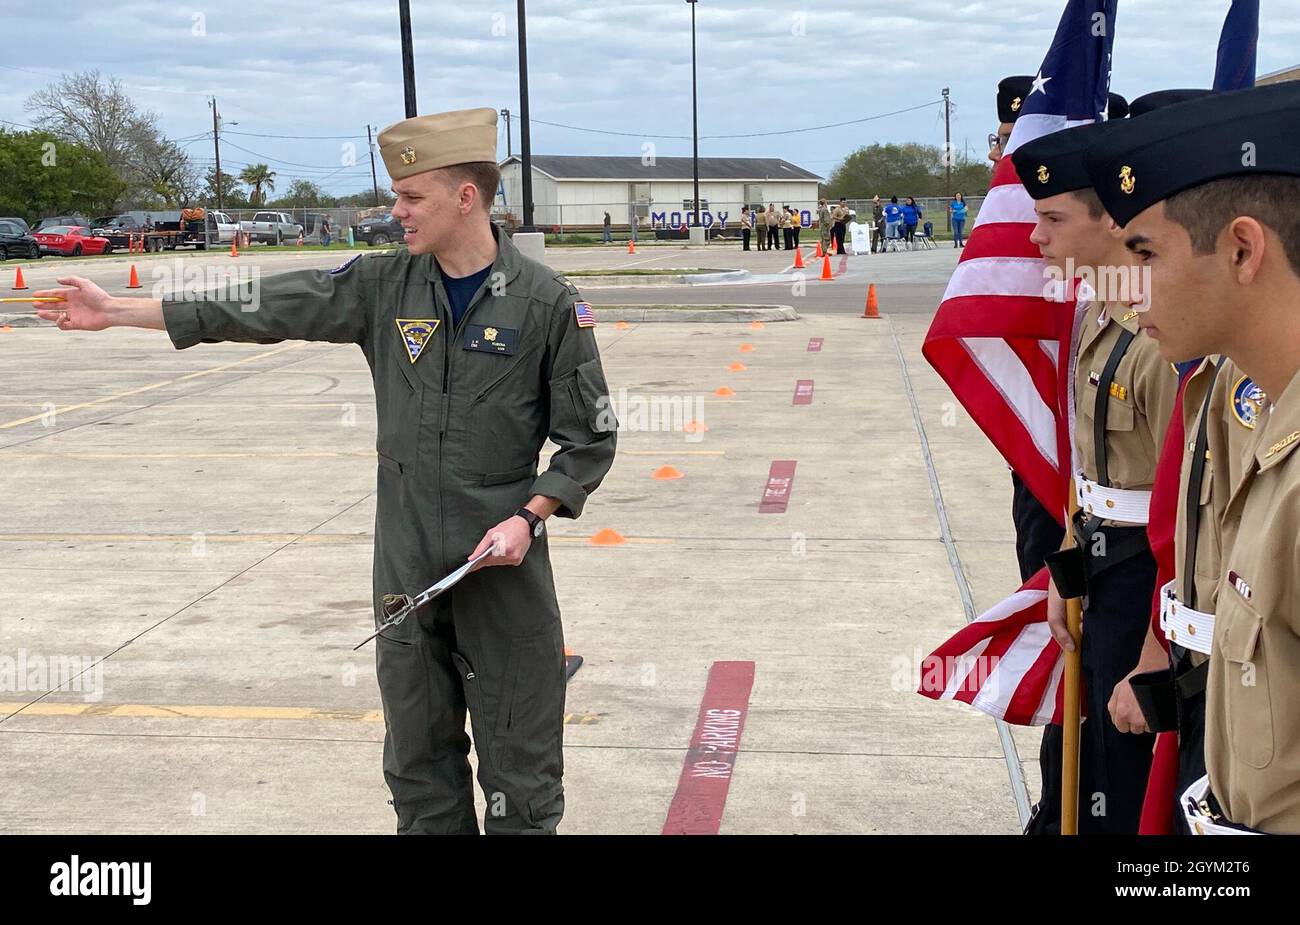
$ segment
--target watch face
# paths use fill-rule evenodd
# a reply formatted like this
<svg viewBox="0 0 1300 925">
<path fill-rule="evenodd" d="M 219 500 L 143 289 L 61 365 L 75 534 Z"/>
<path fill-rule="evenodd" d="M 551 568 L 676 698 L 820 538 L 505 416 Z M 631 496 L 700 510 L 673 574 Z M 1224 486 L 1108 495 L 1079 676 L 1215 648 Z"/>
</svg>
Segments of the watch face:
<svg viewBox="0 0 1300 925">
<path fill-rule="evenodd" d="M 544 530 L 544 521 L 539 519 L 533 527 L 533 531 L 532 531 L 534 538 L 541 536 Z"/>
</svg>

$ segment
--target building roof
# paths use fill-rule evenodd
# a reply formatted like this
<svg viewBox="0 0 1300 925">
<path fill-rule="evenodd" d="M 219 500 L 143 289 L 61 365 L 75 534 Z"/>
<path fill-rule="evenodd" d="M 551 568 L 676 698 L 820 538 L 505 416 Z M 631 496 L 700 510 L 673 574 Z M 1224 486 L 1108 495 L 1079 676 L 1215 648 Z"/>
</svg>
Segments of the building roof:
<svg viewBox="0 0 1300 925">
<path fill-rule="evenodd" d="M 1284 68 L 1258 77 L 1256 81 L 1256 85 L 1264 85 L 1294 80 L 1300 80 L 1300 65 L 1296 65 L 1288 68 Z"/>
<path fill-rule="evenodd" d="M 532 155 L 532 164 L 535 169 L 557 180 L 648 181 L 688 181 L 693 179 L 692 157 L 658 157 L 648 166 L 640 157 L 602 156 Z M 820 181 L 822 177 L 779 158 L 747 158 L 703 157 L 699 160 L 700 181 Z M 517 154 L 504 160 L 501 165 L 520 162 L 521 158 Z"/>
</svg>

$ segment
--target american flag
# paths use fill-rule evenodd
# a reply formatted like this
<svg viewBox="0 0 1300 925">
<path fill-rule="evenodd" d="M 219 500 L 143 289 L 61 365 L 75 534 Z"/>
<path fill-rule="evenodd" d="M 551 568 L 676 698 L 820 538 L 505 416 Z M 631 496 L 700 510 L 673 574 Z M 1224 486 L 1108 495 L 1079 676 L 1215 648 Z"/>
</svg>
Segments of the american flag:
<svg viewBox="0 0 1300 925">
<path fill-rule="evenodd" d="M 591 307 L 588 303 L 579 301 L 574 303 L 575 315 L 578 327 L 582 328 L 587 327 L 595 327 L 597 324 L 597 320 Z"/>
<path fill-rule="evenodd" d="M 964 407 L 1039 501 L 1064 523 L 1071 465 L 1069 412 L 1063 394 L 1075 312 L 1074 303 L 1047 299 L 1047 264 L 1029 238 L 1036 220 L 1032 200 L 1021 184 L 1009 155 L 1018 147 L 1042 135 L 1105 118 L 1117 0 L 1070 0 L 1017 120 L 1003 156 L 994 170 L 990 189 L 921 351 Z M 1017 592 L 961 630 L 931 656 L 934 672 L 918 692 L 933 699 L 958 699 L 1009 723 L 1035 725 L 1060 720 L 1058 688 L 1063 662 L 1046 626 L 1046 570 L 1042 570 Z M 980 670 L 969 670 L 971 657 Z"/>
<path fill-rule="evenodd" d="M 1016 725 L 1038 725 L 1062 722 L 1061 681 L 1064 663 L 1046 624 L 1047 573 L 1044 568 L 1029 580 L 1015 594 L 989 609 L 934 651 L 920 666 L 921 687 L 917 692 L 934 700 L 958 700 L 992 716 Z"/>
</svg>

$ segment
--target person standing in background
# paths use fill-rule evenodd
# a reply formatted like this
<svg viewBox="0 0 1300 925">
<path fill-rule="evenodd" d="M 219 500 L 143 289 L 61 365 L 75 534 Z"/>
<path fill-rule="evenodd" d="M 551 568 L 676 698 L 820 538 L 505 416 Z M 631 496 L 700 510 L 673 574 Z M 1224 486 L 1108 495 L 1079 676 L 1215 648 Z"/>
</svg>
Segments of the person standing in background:
<svg viewBox="0 0 1300 925">
<path fill-rule="evenodd" d="M 793 233 L 789 205 L 784 205 L 780 214 L 779 219 L 783 243 L 783 249 L 787 251 L 793 249 Z"/>
<path fill-rule="evenodd" d="M 602 238 L 604 244 L 612 243 L 611 224 L 611 217 L 609 212 L 605 210 L 603 217 L 603 227 Z"/>
<path fill-rule="evenodd" d="M 801 211 L 797 208 L 791 208 L 791 220 L 793 241 L 795 249 L 798 249 L 800 245 L 801 217 Z"/>
<path fill-rule="evenodd" d="M 831 212 L 825 199 L 820 199 L 818 210 L 818 222 L 821 246 L 823 254 L 829 254 L 831 245 L 832 231 L 832 225 Z"/>
<path fill-rule="evenodd" d="M 967 206 L 962 192 L 957 192 L 950 204 L 954 241 L 954 248 L 960 248 L 965 246 L 964 227 L 967 215 Z"/>
<path fill-rule="evenodd" d="M 871 253 L 883 252 L 884 246 L 884 235 L 885 231 L 884 210 L 878 193 L 872 200 L 872 226 Z"/>
<path fill-rule="evenodd" d="M 915 232 L 922 213 L 916 205 L 914 197 L 908 196 L 901 208 L 902 212 L 903 234 L 909 250 L 912 249 L 915 239 Z"/>
<path fill-rule="evenodd" d="M 753 223 L 753 215 L 747 205 L 742 207 L 741 219 L 742 241 L 742 251 L 750 251 L 750 242 Z"/>
<path fill-rule="evenodd" d="M 779 217 L 776 212 L 774 203 L 769 203 L 765 216 L 765 224 L 766 226 L 768 249 L 779 249 L 779 244 L 778 230 L 779 228 Z"/>
</svg>

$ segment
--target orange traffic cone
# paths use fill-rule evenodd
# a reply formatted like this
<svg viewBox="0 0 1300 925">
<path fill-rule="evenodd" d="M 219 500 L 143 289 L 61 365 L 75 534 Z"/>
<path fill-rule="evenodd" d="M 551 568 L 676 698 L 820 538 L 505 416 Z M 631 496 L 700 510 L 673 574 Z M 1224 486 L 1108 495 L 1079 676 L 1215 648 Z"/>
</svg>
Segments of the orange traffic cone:
<svg viewBox="0 0 1300 925">
<path fill-rule="evenodd" d="M 232 240 L 230 254 L 231 258 L 236 258 L 239 256 L 238 251 L 238 239 L 239 235 L 237 233 L 232 236 Z"/>
<path fill-rule="evenodd" d="M 17 267 L 15 283 L 13 287 L 14 290 L 25 290 L 29 288 L 26 284 L 22 272 L 21 267 Z"/>
<path fill-rule="evenodd" d="M 651 476 L 654 480 L 676 480 L 684 477 L 684 473 L 670 465 L 665 465 L 655 470 Z"/>
<path fill-rule="evenodd" d="M 823 264 L 820 279 L 823 280 L 833 280 L 833 276 L 831 268 L 830 255 L 823 256 Z"/>
<path fill-rule="evenodd" d="M 609 546 L 620 545 L 626 543 L 626 538 L 613 529 L 606 528 L 599 531 L 588 539 L 588 543 L 592 545 L 605 546 Z"/>
<path fill-rule="evenodd" d="M 801 249 L 796 248 L 796 252 L 793 267 L 796 269 L 803 269 L 805 265 L 802 259 L 801 253 Z"/>
<path fill-rule="evenodd" d="M 875 284 L 872 282 L 869 286 L 863 318 L 876 319 L 880 317 L 878 310 L 878 303 Z"/>
<path fill-rule="evenodd" d="M 814 253 L 815 258 L 819 259 L 824 256 L 820 240 L 816 242 L 815 255 Z"/>
<path fill-rule="evenodd" d="M 131 289 L 135 289 L 142 288 L 135 265 L 133 263 L 130 267 L 129 281 L 126 288 Z"/>
<path fill-rule="evenodd" d="M 635 241 L 629 241 L 627 252 L 629 254 L 636 254 Z"/>
</svg>

